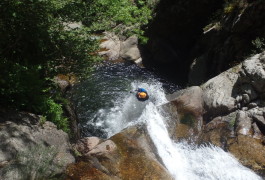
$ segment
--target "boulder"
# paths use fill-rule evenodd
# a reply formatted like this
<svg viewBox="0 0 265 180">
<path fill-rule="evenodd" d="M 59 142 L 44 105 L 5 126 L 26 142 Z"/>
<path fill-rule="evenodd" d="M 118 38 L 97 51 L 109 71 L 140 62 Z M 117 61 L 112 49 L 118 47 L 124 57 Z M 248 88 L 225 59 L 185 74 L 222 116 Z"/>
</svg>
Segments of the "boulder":
<svg viewBox="0 0 265 180">
<path fill-rule="evenodd" d="M 233 112 L 226 116 L 219 116 L 215 118 L 210 122 L 205 125 L 202 132 L 201 133 L 199 138 L 198 141 L 199 144 L 208 143 L 210 143 L 220 147 L 225 150 L 227 150 L 227 140 L 230 138 L 234 138 L 235 136 L 234 127 L 236 119 L 237 112 Z"/>
<path fill-rule="evenodd" d="M 138 40 L 137 36 L 132 36 L 130 37 L 123 42 L 121 43 L 120 56 L 124 59 L 130 61 L 134 61 L 138 60 L 138 62 L 140 57 L 141 57 L 139 48 L 138 47 Z"/>
<path fill-rule="evenodd" d="M 257 91 L 260 93 L 264 93 L 265 91 L 265 52 L 261 54 L 258 54 L 248 59 L 243 62 L 243 67 L 242 67 L 244 74 L 249 80 L 251 84 L 255 89 Z"/>
<path fill-rule="evenodd" d="M 89 152 L 90 151 L 101 142 L 102 142 L 102 139 L 101 139 L 97 137 L 84 137 L 86 138 L 79 139 L 75 145 L 74 144 L 74 149 L 76 150 L 83 155 Z"/>
<path fill-rule="evenodd" d="M 58 129 L 52 122 L 46 121 L 47 122 L 40 121 L 40 117 L 29 113 L 21 113 L 11 112 L 9 113 L 1 114 L 0 135 L 0 164 L 5 165 L 3 168 L 0 168 L 0 177 L 6 180 L 16 179 L 45 178 L 64 173 L 66 166 L 71 163 L 75 162 L 75 159 L 71 153 L 71 148 L 68 136 L 64 131 Z M 42 169 L 46 169 L 45 173 Z M 7 162 L 9 163 L 2 163 Z"/>
<path fill-rule="evenodd" d="M 69 180 L 81 180 L 85 179 L 90 180 L 90 179 L 97 180 L 122 180 L 118 177 L 109 175 L 101 171 L 96 168 L 89 162 L 88 162 L 81 161 L 74 164 L 69 165 L 67 169 L 67 174 L 68 176 L 64 179 Z"/>
<path fill-rule="evenodd" d="M 233 112 L 226 116 L 220 117 L 220 116 L 215 118 L 210 122 L 205 125 L 203 130 L 201 133 L 199 138 L 197 142 L 200 144 L 209 143 L 213 144 L 229 152 L 235 156 L 242 164 L 252 169 L 261 174 L 264 174 L 265 170 L 265 163 L 264 154 L 265 154 L 263 141 L 264 137 L 256 123 L 251 124 L 251 119 L 249 116 L 248 118 L 249 112 L 244 112 L 241 111 L 237 112 Z M 237 122 L 241 120 L 243 122 Z"/>
<path fill-rule="evenodd" d="M 117 36 L 113 33 L 105 32 L 104 35 L 102 42 L 100 44 L 100 49 L 98 52 L 99 55 L 104 56 L 109 60 L 113 62 L 120 61 L 121 59 L 135 62 L 137 65 L 142 66 L 142 60 L 139 48 L 138 47 L 138 37 L 134 35 L 123 41 Z"/>
<path fill-rule="evenodd" d="M 83 157 L 80 162 L 70 165 L 67 170 L 67 179 L 97 179 L 101 180 L 132 179 L 160 179 L 171 180 L 173 179 L 167 170 L 162 165 L 154 152 L 154 147 L 151 142 L 144 127 L 131 127 L 113 136 L 107 140 L 101 143 L 96 146 Z"/>
<path fill-rule="evenodd" d="M 238 72 L 240 70 L 241 66 L 240 65 L 235 67 L 234 68 L 222 73 L 219 75 L 209 80 L 204 84 L 201 87 L 203 92 L 203 96 L 204 106 L 206 111 L 205 118 L 204 120 L 208 121 L 212 118 L 218 116 L 234 111 L 236 108 L 235 99 L 232 95 L 234 87 L 239 77 Z"/>
<path fill-rule="evenodd" d="M 108 154 L 115 151 L 117 148 L 115 143 L 111 140 L 107 140 L 103 142 L 93 148 L 87 153 L 84 155 L 92 155 L 94 154 L 99 155 L 103 155 Z"/>
<path fill-rule="evenodd" d="M 259 171 L 265 171 L 265 158 L 264 153 L 265 155 L 265 150 L 264 146 L 261 141 L 248 136 L 240 135 L 238 135 L 237 138 L 233 138 L 228 141 L 228 151 L 234 155 L 242 164 L 248 167 L 250 167 L 254 170 Z"/>
<path fill-rule="evenodd" d="M 161 107 L 166 115 L 164 116 L 169 117 L 168 123 L 170 128 L 169 127 L 169 132 L 174 139 L 187 138 L 191 136 L 195 136 L 201 131 L 203 118 L 202 117 L 204 112 L 202 94 L 203 94 L 201 88 L 197 86 L 194 86 L 179 92 L 178 94 L 171 95 L 166 98 L 171 99 L 170 103 L 166 104 L 162 106 Z"/>
<path fill-rule="evenodd" d="M 109 32 L 105 32 L 104 35 L 103 39 L 99 45 L 100 49 L 98 53 L 99 55 L 104 56 L 109 60 L 115 60 L 119 59 L 120 55 L 121 41 L 118 36 L 117 36 L 114 34 Z"/>
<path fill-rule="evenodd" d="M 182 90 L 171 95 L 168 98 L 172 107 L 166 106 L 176 123 L 174 126 L 182 137 L 185 133 L 187 137 L 192 137 L 194 142 L 200 143 L 210 143 L 220 147 L 236 156 L 242 163 L 258 172 L 265 172 L 264 150 L 265 130 L 265 110 L 264 106 L 265 78 L 265 52 L 256 55 L 247 59 L 243 62 L 211 79 L 199 87 L 193 87 Z M 191 111 L 194 118 L 202 117 L 204 124 L 203 128 L 195 139 L 189 133 L 190 128 L 184 126 L 180 126 L 182 113 Z"/>
</svg>

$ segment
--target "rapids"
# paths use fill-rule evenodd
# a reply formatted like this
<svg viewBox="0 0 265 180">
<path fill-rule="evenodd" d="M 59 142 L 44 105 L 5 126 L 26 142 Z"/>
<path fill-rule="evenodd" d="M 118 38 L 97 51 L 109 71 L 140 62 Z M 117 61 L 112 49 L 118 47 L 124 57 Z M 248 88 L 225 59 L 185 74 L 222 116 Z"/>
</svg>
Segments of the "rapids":
<svg viewBox="0 0 265 180">
<path fill-rule="evenodd" d="M 137 124 L 146 124 L 149 134 L 156 147 L 157 151 L 165 166 L 175 179 L 182 180 L 258 180 L 262 179 L 252 171 L 242 165 L 230 154 L 217 147 L 211 145 L 207 146 L 198 146 L 182 142 L 175 142 L 171 140 L 168 134 L 166 120 L 160 112 L 159 106 L 167 102 L 166 93 L 176 91 L 179 87 L 152 73 L 131 64 L 106 64 L 98 67 L 91 77 L 81 84 L 76 87 L 73 91 L 73 100 L 76 102 L 78 115 L 81 120 L 82 136 L 99 136 L 105 138 L 109 137 L 119 132 L 129 126 Z M 139 87 L 146 88 L 150 96 L 150 100 L 143 102 L 138 101 L 135 97 L 135 93 L 130 93 Z"/>
</svg>

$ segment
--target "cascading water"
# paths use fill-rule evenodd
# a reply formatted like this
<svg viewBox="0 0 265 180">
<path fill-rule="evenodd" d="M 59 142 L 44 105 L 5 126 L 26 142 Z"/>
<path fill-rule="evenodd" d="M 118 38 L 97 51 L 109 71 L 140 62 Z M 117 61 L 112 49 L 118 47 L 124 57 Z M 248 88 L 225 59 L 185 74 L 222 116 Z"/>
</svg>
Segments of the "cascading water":
<svg viewBox="0 0 265 180">
<path fill-rule="evenodd" d="M 141 121 L 145 121 L 147 124 L 148 131 L 155 145 L 162 160 L 169 172 L 173 175 L 175 179 L 186 180 L 254 180 L 261 180 L 261 178 L 252 171 L 243 166 L 230 154 L 222 150 L 221 148 L 213 146 L 202 146 L 198 147 L 194 145 L 191 145 L 185 142 L 181 142 L 175 143 L 171 140 L 168 134 L 166 125 L 163 117 L 155 105 L 150 102 L 146 107 L 141 117 L 140 116 Z"/>
<path fill-rule="evenodd" d="M 122 64 L 112 64 L 99 67 L 95 73 L 86 82 L 79 86 L 74 91 L 74 95 L 73 99 L 77 102 L 78 117 L 82 120 L 81 124 L 83 131 L 83 136 L 87 136 L 94 135 L 104 137 L 109 137 L 119 132 L 126 127 L 137 124 L 145 123 L 149 134 L 154 143 L 161 158 L 165 166 L 175 179 L 182 180 L 259 180 L 262 179 L 252 171 L 241 165 L 233 156 L 219 148 L 214 146 L 203 146 L 199 147 L 183 142 L 176 143 L 171 140 L 168 134 L 166 121 L 159 109 L 159 105 L 163 104 L 167 102 L 165 95 L 164 89 L 171 89 L 175 90 L 179 88 L 167 82 L 162 84 L 161 81 L 166 82 L 149 72 L 145 71 L 134 65 Z M 134 93 L 129 92 L 134 91 L 137 87 L 141 87 L 147 89 L 150 95 L 150 100 L 143 102 L 139 102 L 136 98 Z"/>
</svg>

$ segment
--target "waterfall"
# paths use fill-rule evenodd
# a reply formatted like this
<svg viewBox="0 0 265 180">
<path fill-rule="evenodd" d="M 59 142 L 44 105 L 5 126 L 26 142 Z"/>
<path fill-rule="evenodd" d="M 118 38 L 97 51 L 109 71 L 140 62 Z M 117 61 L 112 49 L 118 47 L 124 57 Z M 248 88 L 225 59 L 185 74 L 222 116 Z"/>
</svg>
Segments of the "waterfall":
<svg viewBox="0 0 265 180">
<path fill-rule="evenodd" d="M 176 180 L 254 180 L 262 179 L 254 173 L 254 172 L 240 164 L 232 155 L 224 151 L 220 148 L 212 145 L 208 146 L 202 146 L 198 147 L 194 145 L 191 145 L 185 142 L 174 142 L 170 139 L 164 117 L 158 108 L 158 106 L 167 102 L 161 83 L 155 82 L 145 83 L 147 82 L 131 82 L 131 89 L 132 91 L 139 87 L 147 88 L 149 92 L 152 95 L 149 100 L 145 102 L 141 102 L 136 99 L 134 93 L 122 96 L 115 101 L 115 106 L 106 111 L 102 109 L 96 114 L 101 117 L 100 124 L 103 126 L 109 137 L 119 132 L 123 129 L 129 126 L 142 123 L 146 123 L 149 134 L 155 145 L 159 155 L 161 158 L 165 166 Z"/>
<path fill-rule="evenodd" d="M 131 89 L 129 90 L 133 93 L 124 94 L 124 96 L 118 97 L 114 103 L 114 107 L 107 109 L 101 109 L 97 112 L 95 116 L 100 117 L 98 123 L 99 127 L 100 126 L 105 130 L 109 137 L 119 132 L 126 127 L 145 122 L 143 119 L 139 118 L 145 109 L 148 102 L 151 101 L 155 105 L 160 105 L 167 102 L 165 95 L 162 89 L 162 84 L 157 82 L 150 82 L 148 83 L 140 81 L 136 81 L 131 83 Z M 141 102 L 136 99 L 134 90 L 138 88 L 136 87 L 141 87 L 147 89 L 150 94 L 152 94 L 149 100 L 145 102 Z"/>
<path fill-rule="evenodd" d="M 248 180 L 261 180 L 261 178 L 252 171 L 242 165 L 230 154 L 224 151 L 220 148 L 212 145 L 208 146 L 202 146 L 198 147 L 194 145 L 191 145 L 185 142 L 180 142 L 176 143 L 171 140 L 168 134 L 167 128 L 162 115 L 154 104 L 148 103 L 145 110 L 140 118 L 146 121 L 149 134 L 152 139 L 163 162 L 166 167 L 176 180 L 182 180 Z"/>
<path fill-rule="evenodd" d="M 74 99 L 77 103 L 78 113 L 85 136 L 95 135 L 93 136 L 109 137 L 119 132 L 127 127 L 138 124 L 145 124 L 149 134 L 164 165 L 176 180 L 260 180 L 261 178 L 252 171 L 239 163 L 231 154 L 224 151 L 220 148 L 212 145 L 206 146 L 198 146 L 189 144 L 185 142 L 174 142 L 169 136 L 167 128 L 166 119 L 160 111 L 159 106 L 167 102 L 164 90 L 163 85 L 159 79 L 153 75 L 133 65 L 126 66 L 120 64 L 116 65 L 109 65 L 100 69 L 85 83 L 79 87 L 75 87 L 77 92 Z M 138 101 L 134 93 L 129 93 L 134 90 L 139 87 L 146 88 L 151 96 L 148 101 L 142 102 Z"/>
</svg>

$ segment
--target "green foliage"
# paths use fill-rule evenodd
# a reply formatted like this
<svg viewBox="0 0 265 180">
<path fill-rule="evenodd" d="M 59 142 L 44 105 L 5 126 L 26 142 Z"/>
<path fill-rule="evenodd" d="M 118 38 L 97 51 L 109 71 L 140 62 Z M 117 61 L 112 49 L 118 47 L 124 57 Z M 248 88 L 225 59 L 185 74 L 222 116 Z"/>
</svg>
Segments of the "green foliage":
<svg viewBox="0 0 265 180">
<path fill-rule="evenodd" d="M 239 0 L 224 0 L 223 7 L 213 13 L 209 20 L 209 24 L 204 27 L 203 30 L 206 31 L 212 28 L 214 28 L 216 30 L 221 30 L 223 26 L 222 21 L 221 21 L 225 15 L 226 16 L 231 15 L 233 12 L 241 6 L 241 4 Z"/>
<path fill-rule="evenodd" d="M 265 39 L 263 38 L 257 37 L 256 39 L 252 41 L 252 44 L 254 48 L 253 50 L 253 54 L 255 54 L 263 52 L 265 49 Z"/>
<path fill-rule="evenodd" d="M 71 73 L 84 78 L 90 73 L 93 65 L 101 59 L 94 55 L 98 47 L 98 32 L 114 30 L 117 34 L 128 36 L 136 33 L 144 43 L 148 40 L 143 36 L 143 28 L 151 17 L 152 11 L 158 1 L 159 0 L 86 0 L 0 0 L 0 66 L 1 70 L 0 75 L 0 106 L 11 107 L 16 109 L 30 111 L 45 116 L 48 120 L 52 121 L 60 128 L 66 131 L 69 131 L 67 119 L 63 116 L 62 103 L 60 96 L 53 92 L 54 88 L 50 80 L 59 73 Z M 74 23 L 84 24 L 74 29 L 68 26 Z"/>
<path fill-rule="evenodd" d="M 73 70 L 72 66 L 79 66 L 73 69 L 81 69 L 86 66 L 88 61 L 94 61 L 94 57 L 89 54 L 89 52 L 93 52 L 96 47 L 95 40 L 89 38 L 90 33 L 88 29 L 84 27 L 78 29 L 72 30 L 65 28 L 65 23 L 69 18 L 67 14 L 70 10 L 69 6 L 72 2 L 69 0 L 27 0 L 23 1 L 17 0 L 4 0 L 0 2 L 0 34 L 1 40 L 0 44 L 1 48 L 0 54 L 2 58 L 6 58 L 14 62 L 18 62 L 22 65 L 27 65 L 32 64 L 37 65 L 41 64 L 46 69 L 46 73 L 61 71 Z M 58 70 L 58 66 L 63 64 L 68 61 L 68 69 L 62 68 Z"/>
<path fill-rule="evenodd" d="M 63 112 L 62 108 L 60 104 L 54 102 L 54 101 L 47 92 L 51 86 L 44 85 L 49 83 L 41 78 L 40 77 L 41 66 L 30 66 L 28 67 L 14 63 L 8 62 L 7 60 L 3 60 L 0 66 L 2 70 L 0 73 L 1 84 L 0 95 L 1 101 L 0 105 L 15 108 L 19 110 L 26 110 L 41 114 L 45 116 L 50 120 L 56 124 L 59 129 L 63 129 L 64 131 L 69 132 L 69 127 L 67 118 L 63 117 Z"/>
<path fill-rule="evenodd" d="M 49 98 L 45 98 L 43 102 L 44 102 L 43 106 L 41 107 L 43 108 L 42 110 L 47 117 L 47 119 L 49 119 L 56 124 L 58 128 L 64 130 L 64 131 L 69 133 L 69 123 L 67 118 L 63 117 L 63 112 L 62 105 L 55 102 L 53 99 Z"/>
<path fill-rule="evenodd" d="M 225 14 L 229 14 L 233 12 L 237 7 L 238 5 L 238 1 L 236 0 L 225 0 L 224 10 L 223 11 Z"/>
<path fill-rule="evenodd" d="M 118 34 L 122 35 L 129 36 L 133 34 L 137 34 L 141 38 L 144 32 L 141 28 L 145 25 L 147 25 L 148 21 L 152 18 L 152 11 L 158 1 L 150 1 L 137 0 L 133 1 L 129 0 L 90 0 L 86 5 L 87 10 L 85 15 L 84 22 L 91 30 L 96 32 L 104 30 L 114 30 Z"/>
<path fill-rule="evenodd" d="M 40 77 L 39 70 L 40 72 L 40 66 L 24 66 L 17 63 L 13 63 L 2 58 L 0 65 L 1 70 L 0 74 L 1 84 L 0 95 L 1 99 L 1 104 L 6 105 L 10 105 L 17 108 L 22 109 L 28 109 L 27 105 L 31 104 L 32 109 L 28 108 L 33 111 L 36 103 L 41 100 L 41 95 L 43 90 L 44 82 Z"/>
<path fill-rule="evenodd" d="M 40 116 L 40 122 L 39 122 L 41 126 L 47 121 L 47 118 L 44 116 Z"/>
<path fill-rule="evenodd" d="M 74 147 L 73 152 L 74 156 L 77 157 L 81 157 L 83 155 L 75 148 Z"/>
</svg>

